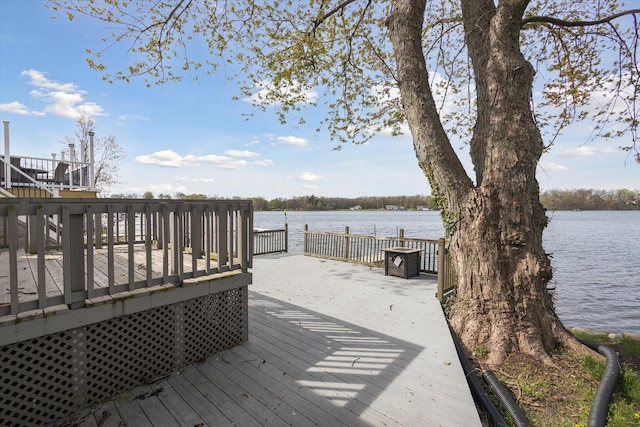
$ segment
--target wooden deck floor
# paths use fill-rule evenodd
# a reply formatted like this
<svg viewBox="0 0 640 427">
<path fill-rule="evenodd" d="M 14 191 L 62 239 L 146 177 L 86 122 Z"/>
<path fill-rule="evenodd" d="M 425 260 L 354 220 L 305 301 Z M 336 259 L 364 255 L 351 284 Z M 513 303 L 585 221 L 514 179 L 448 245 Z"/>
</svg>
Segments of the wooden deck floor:
<svg viewBox="0 0 640 427">
<path fill-rule="evenodd" d="M 312 426 L 481 426 L 441 310 L 435 297 L 436 281 L 427 275 L 407 279 L 385 276 L 382 269 L 295 255 L 272 255 L 254 259 L 253 278 L 250 295 L 250 338 L 245 344 L 210 357 L 156 383 L 137 388 L 76 417 L 77 426 Z"/>
</svg>

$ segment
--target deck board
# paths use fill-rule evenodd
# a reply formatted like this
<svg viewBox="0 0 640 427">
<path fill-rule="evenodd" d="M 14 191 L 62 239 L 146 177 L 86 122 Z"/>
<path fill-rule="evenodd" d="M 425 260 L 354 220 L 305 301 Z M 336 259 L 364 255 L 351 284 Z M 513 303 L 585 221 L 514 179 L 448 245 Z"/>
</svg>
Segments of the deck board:
<svg viewBox="0 0 640 427">
<path fill-rule="evenodd" d="M 328 401 L 321 405 L 315 394 L 307 388 L 300 386 L 293 376 L 288 373 L 289 368 L 278 364 L 279 359 L 275 358 L 268 363 L 264 357 L 266 352 L 253 349 L 252 342 L 256 338 L 252 336 L 247 344 L 237 347 L 230 351 L 235 357 L 229 358 L 231 364 L 245 370 L 253 378 L 266 387 L 278 390 L 283 399 L 311 420 L 322 420 L 333 426 L 357 426 L 357 418 L 350 413 L 343 413 Z"/>
<path fill-rule="evenodd" d="M 132 394 L 137 401 L 140 408 L 144 413 L 145 416 L 154 427 L 176 427 L 181 425 L 173 415 L 172 411 L 165 406 L 163 401 L 157 396 L 165 390 L 159 386 L 142 385 L 132 390 Z"/>
<path fill-rule="evenodd" d="M 254 419 L 255 425 L 294 425 L 307 426 L 312 425 L 311 421 L 296 413 L 296 410 L 281 398 L 277 390 L 270 390 L 263 387 L 245 374 L 222 358 L 212 358 L 198 367 L 198 371 L 206 378 L 218 386 L 236 403 L 242 408 L 252 408 L 249 415 Z M 237 425 L 245 425 L 242 421 Z"/>
<path fill-rule="evenodd" d="M 206 426 L 212 426 L 217 423 L 221 424 L 226 418 L 223 413 L 214 406 L 215 404 L 210 399 L 207 393 L 207 389 L 198 388 L 197 385 L 189 381 L 182 372 L 171 375 L 166 381 L 171 385 L 171 389 L 167 389 L 166 394 L 161 394 L 161 398 L 168 400 L 173 399 L 173 396 L 178 395 L 191 406 L 192 411 L 187 413 L 179 422 L 183 423 L 190 418 L 197 418 L 202 420 L 202 424 Z"/>
<path fill-rule="evenodd" d="M 384 275 L 384 269 L 297 255 L 269 255 L 254 258 L 249 300 L 249 340 L 241 345 L 211 356 L 201 363 L 189 366 L 154 384 L 139 387 L 78 415 L 78 426 L 175 426 L 279 426 L 283 425 L 306 426 L 481 426 L 480 422 L 441 309 L 435 297 L 436 278 L 425 274 L 408 279 Z M 162 252 L 154 251 L 154 271 L 161 268 Z M 96 265 L 106 266 L 104 254 L 96 254 Z M 50 272 L 50 277 L 60 277 L 59 272 Z M 123 267 L 122 259 L 117 261 L 118 270 Z M 144 275 L 141 269 L 136 278 Z"/>
<path fill-rule="evenodd" d="M 175 419 L 180 421 L 180 425 L 190 426 L 205 425 L 205 421 L 201 417 L 193 408 L 190 401 L 186 395 L 186 399 L 179 393 L 173 387 L 169 380 L 162 382 L 162 392 L 157 396 L 158 398 L 172 415 Z"/>
</svg>

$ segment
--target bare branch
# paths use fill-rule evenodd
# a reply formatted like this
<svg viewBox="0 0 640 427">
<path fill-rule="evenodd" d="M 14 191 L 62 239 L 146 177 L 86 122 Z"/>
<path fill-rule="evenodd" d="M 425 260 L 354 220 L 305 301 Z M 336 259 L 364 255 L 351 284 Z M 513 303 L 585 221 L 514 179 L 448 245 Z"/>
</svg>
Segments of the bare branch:
<svg viewBox="0 0 640 427">
<path fill-rule="evenodd" d="M 350 4 L 356 1 L 357 0 L 345 0 L 330 11 L 318 19 L 314 22 L 313 32 L 327 19 L 343 9 Z"/>
<path fill-rule="evenodd" d="M 606 17 L 598 20 L 586 21 L 570 21 L 544 16 L 535 16 L 526 18 L 521 21 L 521 27 L 531 23 L 548 23 L 559 26 L 568 27 L 584 27 L 597 25 L 609 22 L 622 16 L 640 14 L 640 9 L 630 9 L 632 10 L 625 11 L 615 14 Z"/>
</svg>

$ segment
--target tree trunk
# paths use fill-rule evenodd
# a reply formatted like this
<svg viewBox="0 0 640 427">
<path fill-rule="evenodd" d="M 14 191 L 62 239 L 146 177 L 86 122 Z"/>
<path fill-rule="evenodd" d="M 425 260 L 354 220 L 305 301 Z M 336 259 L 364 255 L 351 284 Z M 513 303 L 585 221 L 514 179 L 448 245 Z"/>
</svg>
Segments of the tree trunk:
<svg viewBox="0 0 640 427">
<path fill-rule="evenodd" d="M 507 2 L 508 6 L 495 8 L 493 0 L 462 0 L 463 14 L 468 48 L 474 69 L 478 106 L 477 121 L 470 147 L 476 174 L 475 187 L 464 171 L 443 130 L 428 83 L 428 76 L 421 45 L 421 32 L 425 1 L 399 0 L 387 23 L 396 58 L 400 91 L 420 165 L 431 180 L 432 190 L 442 197 L 445 227 L 450 232 L 451 248 L 458 277 L 457 297 L 451 311 L 450 322 L 469 351 L 481 344 L 490 351 L 486 364 L 500 363 L 508 355 L 515 352 L 527 353 L 547 363 L 552 363 L 548 353 L 561 345 L 578 351 L 582 348 L 563 327 L 556 314 L 547 287 L 552 274 L 549 260 L 542 247 L 542 232 L 548 221 L 539 200 L 539 189 L 535 173 L 543 148 L 542 138 L 533 120 L 530 102 L 534 70 L 519 51 L 519 24 L 527 0 Z"/>
</svg>

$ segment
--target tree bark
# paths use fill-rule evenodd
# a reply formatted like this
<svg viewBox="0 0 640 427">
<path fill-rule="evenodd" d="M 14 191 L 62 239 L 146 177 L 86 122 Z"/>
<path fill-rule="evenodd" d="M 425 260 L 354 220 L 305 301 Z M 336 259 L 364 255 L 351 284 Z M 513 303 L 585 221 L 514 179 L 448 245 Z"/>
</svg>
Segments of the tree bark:
<svg viewBox="0 0 640 427">
<path fill-rule="evenodd" d="M 461 0 L 468 49 L 474 69 L 477 97 L 477 121 L 469 148 L 476 173 L 475 186 L 465 172 L 442 127 L 428 83 L 428 74 L 420 42 L 425 1 L 398 0 L 387 22 L 396 60 L 399 86 L 420 166 L 431 179 L 432 189 L 443 196 L 445 228 L 450 232 L 451 248 L 458 277 L 457 297 L 450 314 L 450 322 L 469 352 L 480 344 L 491 350 L 485 364 L 499 364 L 511 353 L 520 352 L 529 354 L 547 363 L 552 363 L 549 353 L 561 345 L 582 352 L 582 347 L 565 329 L 556 315 L 547 285 L 552 276 L 550 262 L 542 247 L 542 234 L 548 220 L 539 199 L 539 189 L 535 173 L 543 148 L 541 135 L 533 120 L 530 102 L 534 72 L 533 68 L 524 58 L 519 47 L 519 25 L 527 0 L 503 1 L 496 9 L 493 0 Z"/>
</svg>

